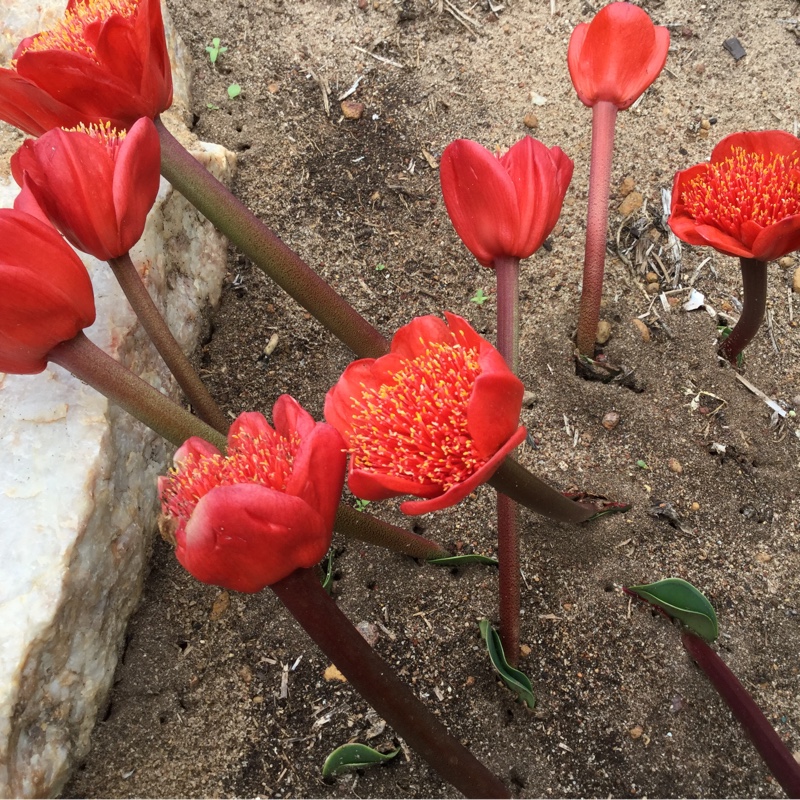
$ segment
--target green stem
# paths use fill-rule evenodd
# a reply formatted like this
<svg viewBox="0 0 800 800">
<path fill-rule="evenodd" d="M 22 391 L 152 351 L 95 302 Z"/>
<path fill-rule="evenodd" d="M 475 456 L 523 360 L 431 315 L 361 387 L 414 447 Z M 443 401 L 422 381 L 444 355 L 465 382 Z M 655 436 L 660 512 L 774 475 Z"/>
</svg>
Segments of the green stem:
<svg viewBox="0 0 800 800">
<path fill-rule="evenodd" d="M 738 356 L 754 337 L 762 323 L 765 315 L 767 288 L 767 262 L 741 257 L 740 263 L 743 285 L 743 309 L 739 320 L 729 335 L 720 346 L 719 351 L 731 364 L 736 365 Z"/>
<path fill-rule="evenodd" d="M 457 740 L 396 676 L 387 663 L 376 654 L 325 591 L 311 569 L 297 571 L 270 587 L 281 601 L 323 652 L 336 666 L 359 693 L 432 768 L 467 797 L 490 798 L 510 797 L 507 788 Z"/>
<path fill-rule="evenodd" d="M 682 642 L 686 650 L 704 672 L 743 728 L 761 757 L 789 798 L 800 798 L 800 766 L 745 688 L 713 649 L 704 640 L 686 630 L 682 635 Z"/>
<path fill-rule="evenodd" d="M 169 132 L 160 119 L 156 117 L 155 122 L 161 141 L 161 170 L 164 177 L 254 263 L 313 315 L 359 357 L 379 357 L 389 351 L 389 342 L 360 315 L 295 253 L 289 248 L 223 185 L 212 176 Z"/>
<path fill-rule="evenodd" d="M 447 557 L 451 555 L 439 545 L 423 537 L 390 524 L 364 512 L 360 512 L 341 502 L 337 512 L 334 529 L 349 538 L 380 546 L 390 550 L 424 560 Z"/>
<path fill-rule="evenodd" d="M 591 155 L 584 267 L 577 334 L 577 344 L 579 353 L 594 358 L 601 303 L 605 260 L 607 220 L 617 107 L 609 101 L 599 101 L 593 106 Z"/>
<path fill-rule="evenodd" d="M 128 253 L 120 257 L 109 260 L 109 264 L 122 289 L 143 327 L 199 417 L 210 425 L 223 433 L 227 432 L 229 422 L 207 389 L 178 344 L 147 290 Z"/>
<path fill-rule="evenodd" d="M 48 360 L 60 365 L 104 395 L 110 400 L 178 447 L 192 436 L 199 436 L 225 452 L 227 445 L 225 436 L 215 430 L 124 367 L 89 340 L 81 331 L 72 339 L 56 346 L 48 355 Z"/>
</svg>

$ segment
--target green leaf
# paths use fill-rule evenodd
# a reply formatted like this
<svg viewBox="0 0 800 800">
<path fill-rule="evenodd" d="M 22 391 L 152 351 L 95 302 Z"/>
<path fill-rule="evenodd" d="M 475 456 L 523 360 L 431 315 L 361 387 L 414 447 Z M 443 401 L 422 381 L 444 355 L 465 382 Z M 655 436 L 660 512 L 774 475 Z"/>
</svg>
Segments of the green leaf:
<svg viewBox="0 0 800 800">
<path fill-rule="evenodd" d="M 325 574 L 322 581 L 322 588 L 329 594 L 331 593 L 332 587 L 333 557 L 333 551 L 330 549 L 325 560 Z"/>
<path fill-rule="evenodd" d="M 385 754 L 360 743 L 350 743 L 337 748 L 327 757 L 323 766 L 322 773 L 325 778 L 342 774 L 378 764 L 384 763 L 394 758 L 402 749 L 398 748 Z"/>
<path fill-rule="evenodd" d="M 356 498 L 355 503 L 355 509 L 360 512 L 364 512 L 371 501 L 358 498 Z"/>
<path fill-rule="evenodd" d="M 700 637 L 708 641 L 714 641 L 718 636 L 718 624 L 715 611 L 708 599 L 693 585 L 679 578 L 670 578 L 650 584 L 629 587 L 627 591 L 634 593 L 650 603 L 662 609 L 670 616 L 679 620 Z"/>
<path fill-rule="evenodd" d="M 465 554 L 465 555 L 441 557 L 428 559 L 428 563 L 441 566 L 459 566 L 472 563 L 477 563 L 495 566 L 499 566 L 499 562 L 494 558 L 478 554 Z"/>
<path fill-rule="evenodd" d="M 489 299 L 488 295 L 484 294 L 483 288 L 479 288 L 474 296 L 469 300 L 478 305 L 483 305 L 484 302 Z"/>
<path fill-rule="evenodd" d="M 636 461 L 636 465 L 640 468 L 645 470 L 649 470 L 650 469 L 648 464 L 643 460 L 640 459 Z"/>
<path fill-rule="evenodd" d="M 237 97 L 241 94 L 241 86 L 235 83 L 228 86 L 227 91 L 229 98 L 233 99 Z"/>
<path fill-rule="evenodd" d="M 499 635 L 491 625 L 487 619 L 482 619 L 479 624 L 482 636 L 486 642 L 488 653 L 493 666 L 508 687 L 517 693 L 519 699 L 530 708 L 534 708 L 536 703 L 531 682 L 523 672 L 512 667 L 507 663 Z"/>
</svg>

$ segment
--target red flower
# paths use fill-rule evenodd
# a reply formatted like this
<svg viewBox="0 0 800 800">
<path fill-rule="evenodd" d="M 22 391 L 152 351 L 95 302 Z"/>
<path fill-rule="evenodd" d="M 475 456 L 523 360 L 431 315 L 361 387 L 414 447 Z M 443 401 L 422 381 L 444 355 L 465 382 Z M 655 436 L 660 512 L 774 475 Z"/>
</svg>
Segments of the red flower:
<svg viewBox="0 0 800 800">
<path fill-rule="evenodd" d="M 674 180 L 669 225 L 676 235 L 691 245 L 708 245 L 725 254 L 764 261 L 773 260 L 800 248 L 800 139 L 784 131 L 737 132 L 724 138 L 713 150 L 710 161 L 677 173 Z"/>
<path fill-rule="evenodd" d="M 157 195 L 160 179 L 160 140 L 152 120 L 143 117 L 133 125 L 128 133 L 112 130 L 107 126 L 93 126 L 71 131 L 53 129 L 37 140 L 27 139 L 12 158 L 11 165 L 14 178 L 24 189 L 14 205 L 21 210 L 36 214 L 36 205 L 75 247 L 102 260 L 119 257 L 128 252 L 141 236 L 148 213 Z"/>
<path fill-rule="evenodd" d="M 95 307 L 91 281 L 84 265 L 58 232 L 49 225 L 27 214 L 11 209 L 1 209 L 0 214 L 0 372 L 16 374 L 32 374 L 42 372 L 47 364 L 47 355 L 53 347 L 74 337 L 95 321 Z"/>
<path fill-rule="evenodd" d="M 552 230 L 560 214 L 564 197 L 572 176 L 573 163 L 558 146 L 551 149 L 531 137 L 525 137 L 499 158 L 473 140 L 456 140 L 445 149 L 440 162 L 440 179 L 446 208 L 456 231 L 466 246 L 483 266 L 491 267 L 495 259 L 505 257 L 526 258 L 536 251 Z"/>
<path fill-rule="evenodd" d="M 0 118 L 36 137 L 52 128 L 110 121 L 112 126 L 120 130 L 126 129 L 142 116 L 153 118 L 172 104 L 172 77 L 159 0 L 69 0 L 64 18 L 52 29 L 24 39 L 17 48 L 11 69 L 0 69 Z"/>
<path fill-rule="evenodd" d="M 400 510 L 412 516 L 452 506 L 490 478 L 507 454 L 524 439 L 525 429 L 517 426 L 524 387 L 494 347 L 476 333 L 463 318 L 446 312 L 447 323 L 434 316 L 418 317 L 395 333 L 389 354 L 378 359 L 362 359 L 351 364 L 325 398 L 325 418 L 343 435 L 351 455 L 348 484 L 354 495 L 372 501 L 407 494 L 428 499 L 403 503 Z"/>
<path fill-rule="evenodd" d="M 613 2 L 601 9 L 590 23 L 581 23 L 573 29 L 568 48 L 568 68 L 579 99 L 590 108 L 600 101 L 610 102 L 620 110 L 627 109 L 654 81 L 665 65 L 669 43 L 669 32 L 667 28 L 654 25 L 646 12 L 634 5 L 622 2 Z"/>
<path fill-rule="evenodd" d="M 254 593 L 288 576 L 297 569 L 311 567 L 323 558 L 331 543 L 333 525 L 344 481 L 345 459 L 342 438 L 331 426 L 317 422 L 289 395 L 279 397 L 273 408 L 274 430 L 260 413 L 242 413 L 229 429 L 227 456 L 222 456 L 214 446 L 194 436 L 174 454 L 175 469 L 170 475 L 159 479 L 162 509 L 176 545 L 176 555 L 181 564 L 198 580 L 236 591 Z"/>
</svg>

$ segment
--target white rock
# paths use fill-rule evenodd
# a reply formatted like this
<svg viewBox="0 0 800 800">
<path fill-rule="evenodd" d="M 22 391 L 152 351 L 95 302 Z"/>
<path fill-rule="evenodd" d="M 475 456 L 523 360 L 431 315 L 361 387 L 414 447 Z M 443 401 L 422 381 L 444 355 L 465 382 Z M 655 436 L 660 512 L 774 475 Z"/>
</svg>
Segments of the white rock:
<svg viewBox="0 0 800 800">
<path fill-rule="evenodd" d="M 0 704 L 0 797 L 56 796 L 88 748 L 91 729 L 109 690 L 127 620 L 138 601 L 157 511 L 156 476 L 164 471 L 170 453 L 161 439 L 58 366 L 35 376 L 0 375 Z M 144 235 L 132 254 L 135 263 L 146 267 L 147 284 L 183 348 L 193 349 L 201 326 L 203 308 L 218 301 L 226 260 L 226 243 L 164 180 Z M 157 387 L 175 395 L 175 387 L 115 283 L 107 265 L 85 257 L 94 285 L 98 312 L 96 324 L 86 332 L 93 341 Z M 64 12 L 65 0 L 9 0 L 4 0 L 0 44 L 0 63 L 8 60 L 15 44 L 24 36 L 47 27 Z M 177 114 L 169 112 L 164 121 L 175 126 L 188 107 L 188 67 L 181 42 L 171 35 Z M 0 123 L 0 206 L 11 207 L 17 189 L 8 176 L 8 159 L 23 137 Z M 201 144 L 195 152 L 219 178 L 229 179 L 235 167 L 234 155 L 218 146 Z"/>
</svg>

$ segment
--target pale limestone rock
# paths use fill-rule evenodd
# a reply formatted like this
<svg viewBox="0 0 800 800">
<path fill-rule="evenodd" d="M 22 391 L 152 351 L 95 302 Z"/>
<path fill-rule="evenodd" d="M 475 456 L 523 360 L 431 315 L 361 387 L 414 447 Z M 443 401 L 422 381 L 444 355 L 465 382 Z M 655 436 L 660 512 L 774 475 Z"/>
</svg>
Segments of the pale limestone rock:
<svg viewBox="0 0 800 800">
<path fill-rule="evenodd" d="M 157 511 L 156 476 L 164 471 L 170 450 L 161 439 L 57 366 L 35 376 L 0 375 L 0 698 L 0 797 L 54 796 L 88 748 L 91 730 L 110 686 L 127 619 L 138 601 Z M 144 268 L 149 288 L 182 346 L 188 351 L 195 345 L 202 323 L 203 308 L 218 301 L 226 257 L 226 243 L 164 180 L 142 240 L 132 252 L 133 261 Z M 86 332 L 93 341 L 158 387 L 175 395 L 175 388 L 104 263 L 85 257 L 94 285 L 98 313 L 96 324 Z M 0 23 L 0 63 L 6 63 L 21 37 L 50 26 L 63 12 L 66 0 L 3 0 L 3 19 Z M 164 120 L 175 127 L 188 108 L 187 69 L 182 42 L 171 32 L 177 115 L 170 111 Z M 0 206 L 11 207 L 17 190 L 9 176 L 8 159 L 23 137 L 0 123 Z M 234 155 L 218 146 L 196 144 L 196 153 L 220 179 L 229 179 L 235 167 Z"/>
</svg>

